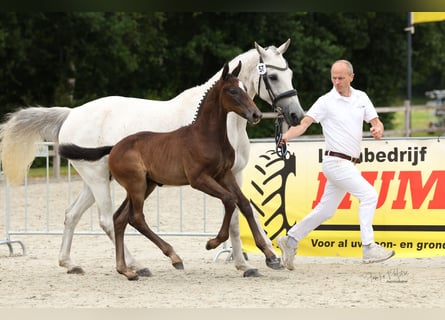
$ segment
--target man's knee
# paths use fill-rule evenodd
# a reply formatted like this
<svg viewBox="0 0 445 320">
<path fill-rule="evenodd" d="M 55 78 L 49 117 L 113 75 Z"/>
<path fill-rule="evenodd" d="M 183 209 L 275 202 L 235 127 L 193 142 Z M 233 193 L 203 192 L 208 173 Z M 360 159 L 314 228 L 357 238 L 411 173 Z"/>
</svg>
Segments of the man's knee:
<svg viewBox="0 0 445 320">
<path fill-rule="evenodd" d="M 373 189 L 368 191 L 364 194 L 364 195 L 361 200 L 362 203 L 373 204 L 377 204 L 378 199 L 378 195 L 376 191 Z"/>
</svg>

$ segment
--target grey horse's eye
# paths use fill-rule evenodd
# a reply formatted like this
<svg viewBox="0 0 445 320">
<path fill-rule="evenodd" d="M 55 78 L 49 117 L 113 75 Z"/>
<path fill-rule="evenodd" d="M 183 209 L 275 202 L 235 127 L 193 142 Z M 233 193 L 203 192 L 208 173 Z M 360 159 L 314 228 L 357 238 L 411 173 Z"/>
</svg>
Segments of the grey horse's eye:
<svg viewBox="0 0 445 320">
<path fill-rule="evenodd" d="M 272 74 L 267 77 L 271 80 L 274 81 L 278 80 L 278 78 L 276 74 Z"/>
</svg>

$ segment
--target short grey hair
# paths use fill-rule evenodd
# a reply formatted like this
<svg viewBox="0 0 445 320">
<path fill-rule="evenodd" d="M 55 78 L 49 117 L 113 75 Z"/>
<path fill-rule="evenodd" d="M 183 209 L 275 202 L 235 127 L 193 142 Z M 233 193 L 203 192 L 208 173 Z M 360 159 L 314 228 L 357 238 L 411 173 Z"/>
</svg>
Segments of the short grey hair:
<svg viewBox="0 0 445 320">
<path fill-rule="evenodd" d="M 346 65 L 348 70 L 349 74 L 353 74 L 354 73 L 352 64 L 348 60 L 342 59 L 340 60 L 338 60 L 334 62 L 332 66 L 337 63 L 342 63 Z"/>
</svg>

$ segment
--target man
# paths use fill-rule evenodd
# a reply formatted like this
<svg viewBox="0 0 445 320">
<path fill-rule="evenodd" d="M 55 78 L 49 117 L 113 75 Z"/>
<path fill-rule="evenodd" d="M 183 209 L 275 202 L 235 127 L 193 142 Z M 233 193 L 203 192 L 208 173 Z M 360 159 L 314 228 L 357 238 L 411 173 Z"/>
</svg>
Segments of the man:
<svg viewBox="0 0 445 320">
<path fill-rule="evenodd" d="M 325 138 L 325 152 L 322 167 L 327 180 L 324 193 L 318 205 L 302 220 L 291 228 L 286 236 L 277 238 L 278 245 L 282 251 L 282 259 L 286 269 L 294 270 L 294 260 L 299 241 L 325 221 L 334 215 L 339 204 L 347 192 L 359 199 L 360 203 L 359 208 L 360 232 L 363 251 L 363 262 L 368 263 L 385 261 L 394 255 L 394 251 L 385 249 L 374 242 L 374 234 L 372 223 L 375 212 L 378 196 L 373 186 L 364 179 L 355 165 L 359 160 L 362 137 L 363 120 L 371 124 L 370 132 L 375 139 L 381 139 L 384 128 L 371 101 L 365 92 L 350 87 L 354 77 L 352 64 L 346 60 L 338 60 L 331 66 L 331 80 L 333 84 L 332 90 L 319 98 L 310 109 L 299 125 L 290 128 L 282 137 L 281 144 L 287 143 L 288 140 L 302 135 L 314 121 L 321 124 Z"/>
</svg>

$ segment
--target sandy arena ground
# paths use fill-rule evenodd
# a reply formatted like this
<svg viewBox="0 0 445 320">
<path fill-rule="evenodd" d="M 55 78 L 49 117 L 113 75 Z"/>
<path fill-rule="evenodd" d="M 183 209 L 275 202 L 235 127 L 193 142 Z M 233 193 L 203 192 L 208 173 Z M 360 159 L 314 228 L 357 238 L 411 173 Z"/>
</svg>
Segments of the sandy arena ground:
<svg viewBox="0 0 445 320">
<path fill-rule="evenodd" d="M 257 278 L 243 278 L 242 272 L 236 270 L 232 262 L 226 260 L 227 255 L 223 254 L 214 262 L 218 250 L 208 251 L 204 249 L 208 237 L 188 236 L 165 236 L 184 260 L 185 270 L 175 270 L 157 247 L 140 235 L 126 236 L 126 242 L 132 253 L 150 269 L 154 276 L 131 282 L 115 271 L 114 249 L 108 237 L 101 235 L 75 235 L 71 255 L 85 270 L 85 275 L 71 275 L 58 265 L 58 255 L 62 237 L 58 235 L 12 235 L 11 240 L 22 240 L 28 253 L 23 256 L 19 245 L 14 244 L 14 255 L 10 257 L 7 245 L 0 245 L 0 308 L 159 308 L 163 309 L 190 308 L 262 308 L 398 308 L 442 308 L 445 304 L 445 257 L 414 259 L 395 258 L 380 264 L 365 265 L 358 259 L 307 257 L 296 257 L 296 271 L 272 270 L 266 267 L 263 256 L 258 254 L 249 254 L 249 262 L 260 270 L 262 276 Z M 48 224 L 50 230 L 63 230 L 63 214 L 67 201 L 66 188 L 61 185 L 52 188 L 50 201 L 52 218 Z M 39 217 L 36 222 L 31 219 L 28 223 L 31 229 L 35 223 L 41 223 L 45 215 L 44 184 L 32 183 L 28 191 L 28 203 L 34 204 L 28 213 L 28 217 Z M 5 233 L 5 210 L 1 209 L 0 218 L 0 241 Z M 221 222 L 220 216 L 209 216 L 210 231 Z M 17 223 L 23 223 L 20 212 L 10 218 L 12 227 Z M 185 197 L 194 205 L 201 203 L 202 194 L 195 194 L 196 198 Z M 91 219 L 97 224 L 97 216 L 94 212 L 93 218 L 83 217 L 79 229 Z M 177 211 L 177 205 L 172 203 L 171 208 L 165 203 L 161 210 Z M 12 200 L 13 213 L 21 205 Z M 75 193 L 80 186 L 78 181 L 71 191 Z M 3 184 L 0 202 L 5 202 Z"/>
</svg>

